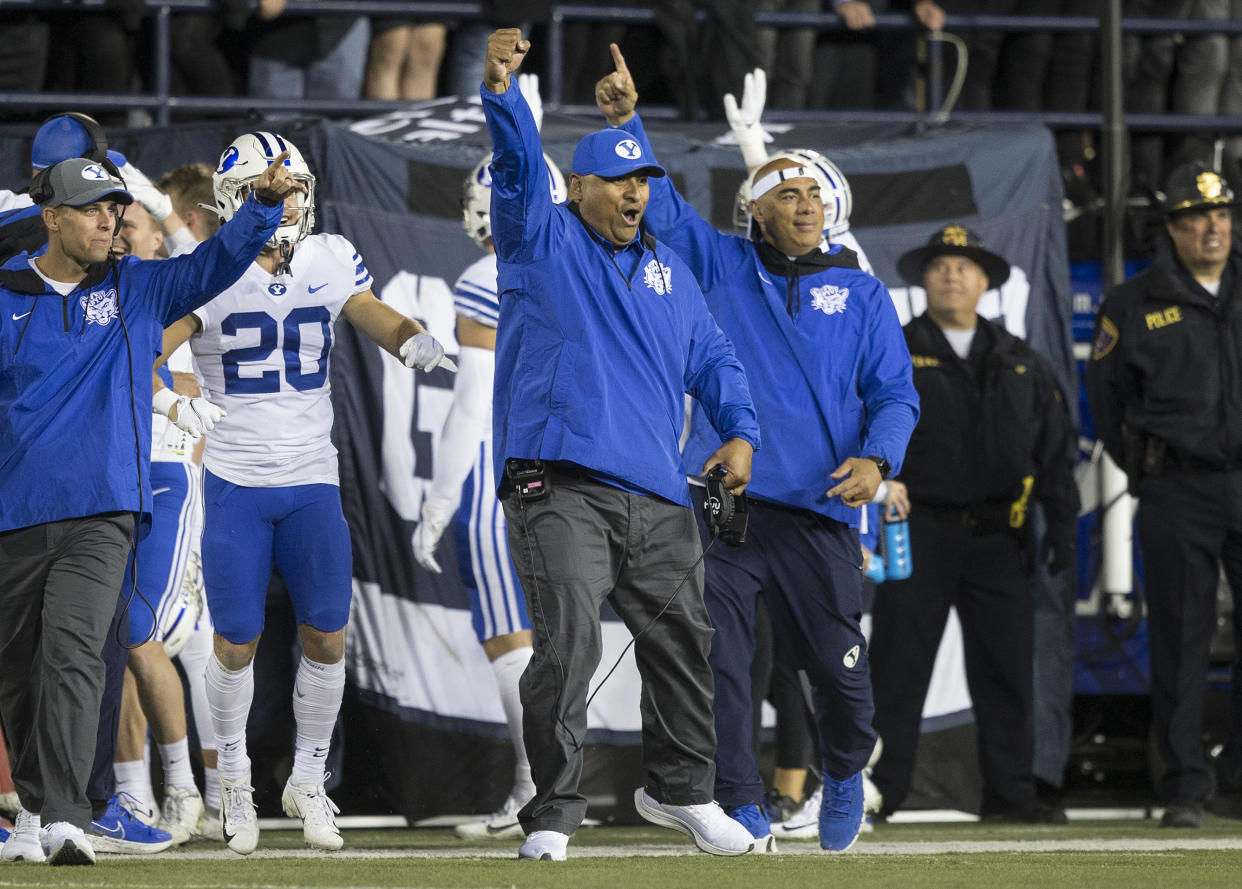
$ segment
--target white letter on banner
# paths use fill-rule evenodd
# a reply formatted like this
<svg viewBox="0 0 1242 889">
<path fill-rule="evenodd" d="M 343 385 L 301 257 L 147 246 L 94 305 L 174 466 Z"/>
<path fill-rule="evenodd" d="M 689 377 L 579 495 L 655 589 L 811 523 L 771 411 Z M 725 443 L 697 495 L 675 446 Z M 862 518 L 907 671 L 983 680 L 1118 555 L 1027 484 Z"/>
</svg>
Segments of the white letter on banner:
<svg viewBox="0 0 1242 889">
<path fill-rule="evenodd" d="M 399 359 L 382 350 L 383 382 L 382 490 L 400 517 L 409 522 L 418 522 L 425 486 L 433 474 L 434 450 L 452 401 L 452 389 L 428 384 L 428 374 L 412 372 Z M 380 299 L 401 313 L 419 320 L 450 354 L 456 354 L 455 315 L 451 289 L 443 279 L 401 271 L 382 288 Z"/>
</svg>

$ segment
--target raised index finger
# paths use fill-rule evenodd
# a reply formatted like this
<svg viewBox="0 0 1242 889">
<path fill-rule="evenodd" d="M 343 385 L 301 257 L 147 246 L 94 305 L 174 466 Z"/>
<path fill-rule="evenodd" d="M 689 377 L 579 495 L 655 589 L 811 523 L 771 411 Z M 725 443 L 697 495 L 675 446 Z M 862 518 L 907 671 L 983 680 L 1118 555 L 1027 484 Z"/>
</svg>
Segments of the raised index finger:
<svg viewBox="0 0 1242 889">
<path fill-rule="evenodd" d="M 624 58 L 619 47 L 616 43 L 611 43 L 610 48 L 614 61 L 616 72 L 626 77 L 629 77 L 629 72 Z"/>
<path fill-rule="evenodd" d="M 285 162 L 291 157 L 291 153 L 289 149 L 285 149 L 282 153 L 272 160 L 268 168 L 275 167 L 279 168 L 283 166 Z"/>
</svg>

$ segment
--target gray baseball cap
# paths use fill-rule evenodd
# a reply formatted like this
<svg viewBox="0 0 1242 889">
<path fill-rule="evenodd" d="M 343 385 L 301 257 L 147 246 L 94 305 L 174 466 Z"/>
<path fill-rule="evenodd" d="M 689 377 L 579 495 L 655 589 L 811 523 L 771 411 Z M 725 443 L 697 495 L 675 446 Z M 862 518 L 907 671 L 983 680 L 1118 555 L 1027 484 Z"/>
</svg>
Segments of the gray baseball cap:
<svg viewBox="0 0 1242 889">
<path fill-rule="evenodd" d="M 99 163 L 87 158 L 72 158 L 58 163 L 39 174 L 30 190 L 32 199 L 41 206 L 54 207 L 65 205 L 75 207 L 85 206 L 105 199 L 127 205 L 134 202 L 133 196 L 126 190 L 123 182 L 114 176 Z"/>
</svg>

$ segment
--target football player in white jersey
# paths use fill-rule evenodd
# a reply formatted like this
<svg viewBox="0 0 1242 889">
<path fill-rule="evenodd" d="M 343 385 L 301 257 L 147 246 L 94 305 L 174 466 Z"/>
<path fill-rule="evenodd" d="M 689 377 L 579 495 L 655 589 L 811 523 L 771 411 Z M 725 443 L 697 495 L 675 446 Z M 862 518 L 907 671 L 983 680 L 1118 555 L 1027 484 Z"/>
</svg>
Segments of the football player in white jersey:
<svg viewBox="0 0 1242 889">
<path fill-rule="evenodd" d="M 441 572 L 434 552 L 449 519 L 453 517 L 459 575 L 470 593 L 474 630 L 493 669 L 514 748 L 516 761 L 513 787 L 501 808 L 487 818 L 458 825 L 454 833 L 464 839 L 501 839 L 525 836 L 517 814 L 535 793 L 523 739 L 519 681 L 533 652 L 525 597 L 512 564 L 507 541 L 505 517 L 494 493 L 497 487 L 493 473 L 491 424 L 495 342 L 499 311 L 496 259 L 491 239 L 489 154 L 465 178 L 462 203 L 463 227 L 487 254 L 465 269 L 454 287 L 460 370 L 455 381 L 453 403 L 442 430 L 433 475 L 413 540 L 414 556 L 428 571 Z M 567 193 L 561 172 L 546 154 L 554 203 L 564 203 Z M 529 80 L 521 89 L 528 96 Z"/>
<path fill-rule="evenodd" d="M 224 837 L 234 851 L 247 855 L 257 847 L 258 829 L 244 732 L 254 692 L 253 659 L 263 627 L 265 597 L 273 563 L 289 589 L 304 653 L 294 679 L 293 708 L 297 730 L 292 771 L 281 800 L 286 813 L 303 821 L 306 844 L 321 850 L 337 850 L 343 842 L 333 816 L 338 810 L 324 791 L 325 763 L 344 688 L 344 630 L 349 614 L 352 566 L 349 533 L 341 508 L 336 452 L 329 437 L 333 420 L 328 370 L 335 321 L 340 314 L 364 335 L 413 368 L 457 370 L 440 344 L 417 323 L 379 301 L 371 291 L 372 277 L 351 243 L 340 235 L 313 234 L 315 180 L 297 148 L 277 134 L 257 132 L 240 136 L 223 153 L 213 178 L 218 211 L 229 220 L 265 168 L 286 149 L 291 155 L 286 164 L 304 190 L 288 199 L 281 226 L 257 259 L 230 289 L 165 331 L 165 355 L 188 339 L 204 389 L 221 410 L 204 454 L 205 525 L 202 545 L 204 578 L 215 627 L 214 654 L 206 669 L 207 694 L 217 743 Z"/>
<path fill-rule="evenodd" d="M 126 680 L 114 764 L 118 795 L 123 794 L 137 816 L 150 823 L 159 818 L 158 827 L 167 832 L 173 844 L 184 843 L 198 827 L 204 807 L 191 770 L 185 705 L 181 681 L 156 629 L 160 614 L 177 599 L 201 528 L 201 493 L 192 437 L 168 421 L 158 407 L 159 397 L 152 398 L 157 407 L 152 420 L 150 482 L 153 494 L 152 529 L 142 543 L 136 565 L 139 597 L 134 591 L 131 572 L 126 571 L 123 594 L 129 602 L 129 630 Z M 163 242 L 157 223 L 142 206 L 131 206 L 123 218 L 111 250 L 115 256 L 132 255 L 145 260 L 160 259 Z M 149 769 L 143 758 L 148 720 L 164 767 L 164 804 L 161 812 L 152 811 Z M 131 838 L 100 837 L 95 840 L 96 849 L 110 850 L 98 843 L 119 843 Z M 188 355 L 181 355 L 182 366 L 170 361 L 169 369 L 188 370 Z M 130 851 L 122 845 L 111 850 Z"/>
</svg>

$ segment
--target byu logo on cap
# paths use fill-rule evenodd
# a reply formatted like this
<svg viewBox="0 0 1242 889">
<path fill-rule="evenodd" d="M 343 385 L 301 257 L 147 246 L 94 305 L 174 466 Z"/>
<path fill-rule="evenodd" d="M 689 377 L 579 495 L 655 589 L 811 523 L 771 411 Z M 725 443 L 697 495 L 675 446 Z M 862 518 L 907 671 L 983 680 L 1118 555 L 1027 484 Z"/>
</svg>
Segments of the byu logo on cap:
<svg viewBox="0 0 1242 889">
<path fill-rule="evenodd" d="M 84 167 L 81 172 L 81 177 L 86 180 L 90 181 L 107 180 L 109 176 L 102 167 L 96 164 L 91 164 Z"/>
<path fill-rule="evenodd" d="M 626 159 L 636 159 L 642 156 L 641 148 L 634 140 L 626 139 L 617 143 L 614 150 L 617 155 Z"/>
</svg>

